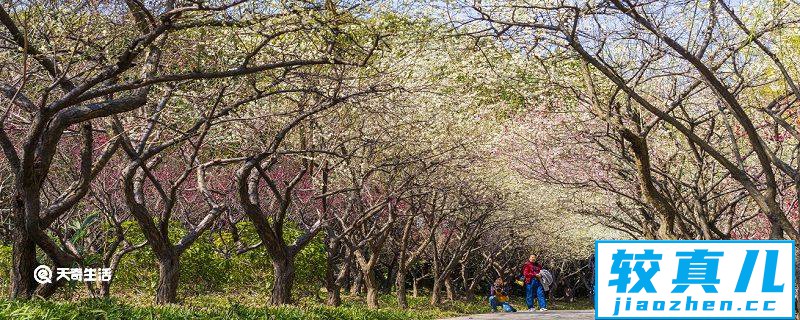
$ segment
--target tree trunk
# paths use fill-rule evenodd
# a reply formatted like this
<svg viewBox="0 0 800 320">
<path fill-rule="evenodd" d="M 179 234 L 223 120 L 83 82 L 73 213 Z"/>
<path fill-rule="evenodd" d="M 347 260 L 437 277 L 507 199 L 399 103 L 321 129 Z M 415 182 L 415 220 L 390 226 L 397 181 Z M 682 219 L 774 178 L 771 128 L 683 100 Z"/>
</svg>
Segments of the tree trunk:
<svg viewBox="0 0 800 320">
<path fill-rule="evenodd" d="M 649 155 L 649 148 L 646 138 L 640 136 L 627 129 L 623 129 L 619 131 L 623 138 L 630 142 L 631 149 L 634 153 L 638 178 L 641 190 L 643 200 L 654 208 L 658 217 L 659 227 L 657 232 L 659 239 L 674 239 L 678 238 L 675 228 L 677 212 L 672 203 L 655 186 L 655 179 L 652 175 L 652 170 Z"/>
<path fill-rule="evenodd" d="M 450 276 L 448 275 L 445 279 L 445 283 L 446 293 L 448 301 L 453 301 L 454 299 L 454 290 L 452 280 Z"/>
<path fill-rule="evenodd" d="M 324 244 L 326 254 L 325 286 L 327 294 L 327 300 L 326 305 L 335 307 L 339 306 L 341 302 L 339 285 L 337 283 L 337 278 L 335 274 L 335 262 L 336 254 L 329 244 L 328 236 L 326 233 L 326 238 Z M 344 260 L 344 264 L 348 263 Z"/>
<path fill-rule="evenodd" d="M 475 292 L 474 288 L 470 288 L 465 291 L 465 300 L 469 301 L 473 301 L 475 298 Z"/>
<path fill-rule="evenodd" d="M 56 291 L 59 287 L 64 285 L 68 282 L 63 279 L 59 281 L 54 281 L 50 283 L 46 283 L 41 285 L 38 285 L 35 290 L 33 296 L 34 296 L 46 299 L 52 296 Z"/>
<path fill-rule="evenodd" d="M 432 306 L 436 306 L 440 304 L 441 302 L 441 295 L 440 297 L 441 289 L 441 281 L 439 281 L 437 277 L 434 277 L 433 288 L 432 286 L 431 294 L 430 303 Z"/>
<path fill-rule="evenodd" d="M 88 281 L 83 283 L 87 291 L 90 298 L 99 298 L 98 292 L 98 287 L 96 283 L 90 282 L 89 283 Z"/>
<path fill-rule="evenodd" d="M 414 276 L 412 283 L 413 288 L 412 289 L 412 296 L 415 298 L 419 297 L 418 296 L 418 284 L 420 280 L 419 278 L 415 277 Z"/>
<path fill-rule="evenodd" d="M 794 269 L 795 275 L 796 280 L 800 275 L 800 243 L 795 243 L 795 271 Z M 796 286 L 792 289 L 795 290 L 795 309 L 796 313 L 800 314 L 800 286 Z"/>
<path fill-rule="evenodd" d="M 339 286 L 336 282 L 336 278 L 334 275 L 333 265 L 332 261 L 328 260 L 327 265 L 325 276 L 325 286 L 327 293 L 327 305 L 335 307 L 340 305 L 341 301 L 340 294 L 340 290 Z"/>
<path fill-rule="evenodd" d="M 363 280 L 363 276 L 362 272 L 357 272 L 355 279 L 354 279 L 350 289 L 350 295 L 352 296 L 356 296 L 360 295 Z"/>
<path fill-rule="evenodd" d="M 30 299 L 38 284 L 34 281 L 34 270 L 36 266 L 35 243 L 28 236 L 25 232 L 19 232 L 18 228 L 14 227 L 14 231 L 12 251 L 12 263 L 10 297 L 13 299 Z"/>
<path fill-rule="evenodd" d="M 396 283 L 397 289 L 396 293 L 398 302 L 398 306 L 403 309 L 406 309 L 408 306 L 406 296 L 406 273 L 402 270 L 398 270 L 396 277 Z M 416 289 L 416 286 L 413 287 Z"/>
<path fill-rule="evenodd" d="M 177 289 L 179 282 L 179 257 L 175 254 L 164 257 L 160 257 L 158 261 L 159 269 L 159 278 L 156 295 L 156 304 L 177 303 Z"/>
<path fill-rule="evenodd" d="M 328 292 L 327 303 L 328 306 L 337 307 L 341 304 L 341 296 L 340 292 L 339 287 L 334 284 L 334 288 L 327 288 Z"/>
<path fill-rule="evenodd" d="M 103 298 L 109 298 L 110 296 L 110 291 L 111 281 L 101 281 L 100 284 L 100 296 Z"/>
<path fill-rule="evenodd" d="M 274 306 L 289 304 L 291 303 L 291 294 L 295 273 L 295 268 L 293 258 L 286 258 L 281 260 L 277 259 L 273 259 L 274 277 L 274 282 L 272 290 L 270 303 Z"/>
<path fill-rule="evenodd" d="M 13 232 L 12 253 L 12 267 L 10 276 L 11 280 L 10 295 L 11 299 L 30 299 L 38 284 L 34 281 L 34 270 L 36 266 L 36 245 L 25 230 L 24 205 L 21 199 L 17 198 L 15 204 L 12 214 L 12 227 Z"/>
<path fill-rule="evenodd" d="M 396 282 L 395 280 L 396 278 L 397 258 L 396 256 L 389 265 L 386 273 L 386 277 L 383 283 L 382 288 L 384 294 L 390 294 L 392 290 L 393 286 Z"/>
<path fill-rule="evenodd" d="M 371 269 L 367 271 L 364 271 L 365 275 L 364 277 L 366 290 L 366 299 L 367 307 L 372 310 L 378 309 L 378 302 L 379 284 L 375 276 L 375 271 Z"/>
<path fill-rule="evenodd" d="M 768 214 L 767 216 L 768 220 L 770 223 L 770 239 L 784 239 L 784 232 L 780 221 L 776 215 Z"/>
</svg>

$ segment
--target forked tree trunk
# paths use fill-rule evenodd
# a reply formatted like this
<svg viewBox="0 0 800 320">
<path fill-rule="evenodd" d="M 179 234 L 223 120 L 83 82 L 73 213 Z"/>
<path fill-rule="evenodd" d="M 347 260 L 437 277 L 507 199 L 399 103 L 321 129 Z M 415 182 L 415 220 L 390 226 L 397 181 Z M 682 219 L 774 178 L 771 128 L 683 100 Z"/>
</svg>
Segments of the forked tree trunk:
<svg viewBox="0 0 800 320">
<path fill-rule="evenodd" d="M 177 290 L 179 282 L 179 256 L 175 254 L 171 254 L 163 257 L 159 257 L 158 261 L 159 271 L 159 277 L 156 295 L 156 303 L 158 304 L 177 303 Z"/>
<path fill-rule="evenodd" d="M 270 303 L 274 306 L 289 304 L 291 303 L 291 294 L 295 273 L 295 268 L 293 258 L 286 258 L 281 260 L 273 259 L 274 278 L 274 282 L 271 293 L 271 298 Z"/>
<path fill-rule="evenodd" d="M 366 290 L 366 301 L 368 309 L 378 309 L 378 304 L 379 284 L 375 276 L 374 270 L 369 270 L 364 272 L 365 274 L 364 279 Z"/>
</svg>

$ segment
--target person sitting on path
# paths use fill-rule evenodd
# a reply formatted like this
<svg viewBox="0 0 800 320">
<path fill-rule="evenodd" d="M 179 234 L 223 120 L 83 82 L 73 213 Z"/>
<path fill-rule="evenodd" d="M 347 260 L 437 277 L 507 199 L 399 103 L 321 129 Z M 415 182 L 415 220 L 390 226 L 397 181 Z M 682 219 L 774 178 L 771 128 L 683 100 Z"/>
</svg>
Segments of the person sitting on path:
<svg viewBox="0 0 800 320">
<path fill-rule="evenodd" d="M 532 254 L 524 265 L 523 268 L 523 274 L 525 281 L 526 303 L 530 311 L 535 311 L 534 306 L 534 297 L 538 298 L 539 311 L 547 311 L 544 293 L 544 289 L 541 283 L 541 277 L 540 273 L 542 269 L 542 265 L 536 262 L 536 255 Z"/>
<path fill-rule="evenodd" d="M 505 282 L 502 278 L 497 278 L 490 288 L 490 294 L 489 301 L 492 312 L 497 312 L 497 307 L 502 305 L 502 309 L 507 312 L 514 312 L 518 311 L 512 307 L 509 302 L 508 290 L 507 286 Z"/>
</svg>

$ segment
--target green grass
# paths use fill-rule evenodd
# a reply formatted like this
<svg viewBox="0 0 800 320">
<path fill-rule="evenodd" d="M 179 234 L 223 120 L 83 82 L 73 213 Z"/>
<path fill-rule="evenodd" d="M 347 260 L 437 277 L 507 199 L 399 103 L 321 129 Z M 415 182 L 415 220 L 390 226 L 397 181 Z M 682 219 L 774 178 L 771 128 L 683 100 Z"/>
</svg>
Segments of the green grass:
<svg viewBox="0 0 800 320">
<path fill-rule="evenodd" d="M 351 319 L 355 320 L 434 319 L 469 314 L 488 312 L 488 307 L 482 299 L 471 301 L 455 301 L 445 302 L 440 306 L 435 308 L 428 305 L 425 297 L 414 298 L 409 296 L 409 308 L 404 310 L 397 307 L 396 300 L 390 296 L 382 296 L 380 310 L 368 310 L 360 298 L 346 298 L 340 307 L 328 307 L 313 299 L 305 299 L 292 306 L 278 307 L 265 307 L 266 297 L 257 295 L 249 296 L 204 295 L 185 299 L 180 305 L 155 306 L 143 297 L 129 297 L 117 299 L 88 299 L 76 301 L 16 301 L 0 300 L 0 319 L 43 320 L 68 319 L 222 319 L 282 319 L 293 320 Z M 586 307 L 587 300 L 576 303 L 557 302 L 557 309 L 591 308 L 591 303 Z M 514 299 L 515 306 L 525 306 L 519 301 Z"/>
<path fill-rule="evenodd" d="M 400 319 L 421 318 L 412 312 L 407 312 L 388 310 L 373 311 L 360 308 L 350 308 L 344 307 L 336 308 L 300 306 L 296 307 L 262 308 L 253 308 L 238 304 L 232 304 L 223 307 L 207 308 L 196 308 L 176 305 L 168 306 L 131 306 L 112 300 L 85 300 L 85 301 L 69 303 L 63 302 L 3 302 L 0 307 L 0 318 L 7 319 L 179 319 L 285 319 L 309 319 Z"/>
</svg>

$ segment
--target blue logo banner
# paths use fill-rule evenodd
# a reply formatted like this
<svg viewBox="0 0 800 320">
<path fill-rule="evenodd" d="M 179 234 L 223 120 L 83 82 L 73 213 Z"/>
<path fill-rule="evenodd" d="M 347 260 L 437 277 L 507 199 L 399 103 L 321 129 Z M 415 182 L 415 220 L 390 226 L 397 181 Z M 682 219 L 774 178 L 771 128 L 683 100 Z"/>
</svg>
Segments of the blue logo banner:
<svg viewBox="0 0 800 320">
<path fill-rule="evenodd" d="M 793 241 L 775 240 L 763 240 L 698 241 L 694 240 L 660 241 L 641 240 L 635 241 L 597 240 L 595 246 L 595 319 L 795 319 L 795 247 Z"/>
</svg>

